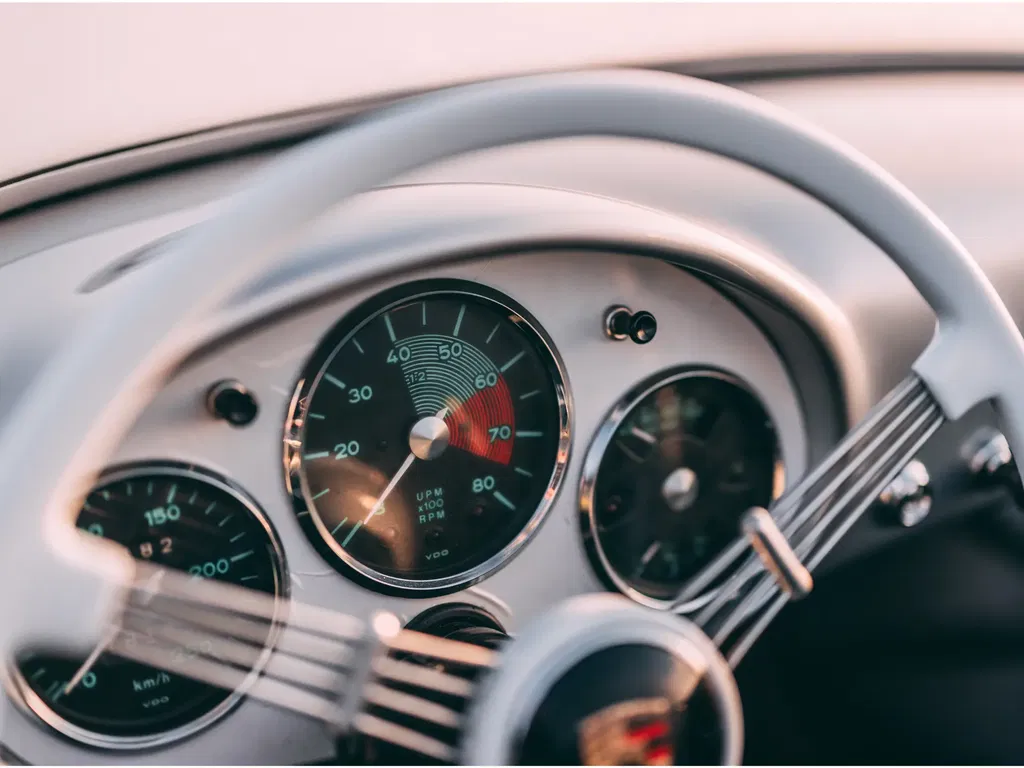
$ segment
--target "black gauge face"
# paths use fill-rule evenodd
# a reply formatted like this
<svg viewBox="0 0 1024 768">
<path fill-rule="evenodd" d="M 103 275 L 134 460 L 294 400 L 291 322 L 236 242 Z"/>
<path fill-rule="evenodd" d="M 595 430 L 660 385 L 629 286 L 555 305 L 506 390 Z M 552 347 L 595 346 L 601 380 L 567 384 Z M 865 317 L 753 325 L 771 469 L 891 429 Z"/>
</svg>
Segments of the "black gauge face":
<svg viewBox="0 0 1024 768">
<path fill-rule="evenodd" d="M 735 379 L 715 372 L 689 373 L 674 374 L 639 388 L 618 407 L 592 450 L 600 453 L 595 475 L 585 480 L 582 500 L 584 535 L 602 574 L 619 589 L 657 600 L 672 600 L 684 585 L 738 536 L 741 515 L 754 505 L 766 507 L 781 490 L 784 480 L 775 431 L 769 417 L 759 400 Z"/>
<path fill-rule="evenodd" d="M 191 573 L 196 578 L 229 582 L 276 595 L 282 592 L 282 562 L 272 531 L 253 505 L 228 485 L 190 470 L 151 467 L 114 473 L 88 496 L 76 522 L 79 528 L 127 547 L 134 557 Z M 235 694 L 109 654 L 100 655 L 69 693 L 64 689 L 87 660 L 29 654 L 19 659 L 18 670 L 25 686 L 27 703 L 46 721 L 68 735 L 97 746 L 116 747 L 151 745 L 182 736 L 210 721 L 229 705 Z M 135 643 L 153 642 L 145 636 L 136 635 Z"/>
<path fill-rule="evenodd" d="M 334 330 L 307 367 L 292 423 L 300 425 L 295 492 L 301 492 L 299 516 L 343 570 L 385 587 L 430 590 L 466 583 L 497 567 L 523 543 L 551 501 L 568 452 L 568 413 L 562 381 L 552 353 L 522 309 L 474 284 L 449 282 L 412 286 L 386 296 Z"/>
</svg>

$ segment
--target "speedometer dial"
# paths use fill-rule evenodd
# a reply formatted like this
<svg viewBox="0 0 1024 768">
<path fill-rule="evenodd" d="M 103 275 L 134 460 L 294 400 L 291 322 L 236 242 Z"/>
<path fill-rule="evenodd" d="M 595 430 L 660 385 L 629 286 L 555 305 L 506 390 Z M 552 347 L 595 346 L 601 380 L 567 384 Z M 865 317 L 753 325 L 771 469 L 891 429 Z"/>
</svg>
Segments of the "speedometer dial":
<svg viewBox="0 0 1024 768">
<path fill-rule="evenodd" d="M 110 472 L 88 496 L 76 522 L 79 529 L 123 545 L 137 559 L 191 573 L 195 578 L 225 581 L 279 596 L 284 592 L 282 554 L 273 531 L 254 503 L 223 479 L 191 467 L 172 465 L 147 465 Z M 109 748 L 137 748 L 154 746 L 188 735 L 226 712 L 240 694 L 106 653 L 95 653 L 86 658 L 70 658 L 30 652 L 17 660 L 16 681 L 23 700 L 40 718 L 65 734 L 87 744 Z M 127 641 L 142 644 L 155 641 L 136 632 Z M 196 649 L 181 647 L 182 655 L 196 650 L 216 655 L 216 647 Z"/>
<path fill-rule="evenodd" d="M 330 560 L 345 572 L 378 586 L 418 590 L 443 590 L 475 581 L 504 563 L 523 545 L 552 501 L 568 456 L 569 408 L 559 363 L 536 323 L 512 301 L 482 287 L 458 280 L 411 285 L 378 298 L 333 329 L 307 366 L 294 399 L 287 447 L 291 489 L 302 521 Z"/>
</svg>

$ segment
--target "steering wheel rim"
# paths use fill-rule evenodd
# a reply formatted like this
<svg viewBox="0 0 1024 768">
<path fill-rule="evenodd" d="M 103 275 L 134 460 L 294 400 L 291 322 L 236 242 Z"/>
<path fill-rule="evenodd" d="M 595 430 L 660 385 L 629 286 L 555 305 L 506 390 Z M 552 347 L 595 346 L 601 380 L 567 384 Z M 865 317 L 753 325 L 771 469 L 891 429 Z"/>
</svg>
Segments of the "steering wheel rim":
<svg viewBox="0 0 1024 768">
<path fill-rule="evenodd" d="M 0 575 L 8 585 L 50 583 L 63 593 L 60 602 L 38 600 L 26 590 L 0 591 L 0 611 L 10 619 L 0 624 L 0 650 L 7 654 L 28 641 L 60 642 L 85 647 L 99 639 L 134 568 L 126 555 L 105 542 L 77 534 L 72 523 L 79 504 L 110 454 L 163 383 L 191 350 L 189 327 L 285 253 L 290 238 L 309 222 L 346 198 L 432 162 L 471 151 L 534 140 L 592 134 L 663 141 L 702 150 L 745 163 L 801 189 L 831 208 L 889 254 L 936 312 L 939 332 L 913 367 L 949 418 L 956 418 L 980 400 L 995 399 L 1012 449 L 1024 451 L 1024 398 L 1014 397 L 1014 385 L 1024 373 L 1024 340 L 988 279 L 950 231 L 904 187 L 853 149 L 767 103 L 724 86 L 664 73 L 619 70 L 533 76 L 462 87 L 405 102 L 353 127 L 298 148 L 263 168 L 218 216 L 196 227 L 156 264 L 127 278 L 127 289 L 67 342 L 12 413 L 0 437 L 0 489 L 14 518 L 6 521 L 7 540 L 16 544 L 0 560 Z M 33 463 L 21 462 L 27 444 L 36 446 Z M 103 351 L 105 366 L 94 365 L 98 351 Z M 978 356 L 984 344 L 993 354 Z"/>
</svg>

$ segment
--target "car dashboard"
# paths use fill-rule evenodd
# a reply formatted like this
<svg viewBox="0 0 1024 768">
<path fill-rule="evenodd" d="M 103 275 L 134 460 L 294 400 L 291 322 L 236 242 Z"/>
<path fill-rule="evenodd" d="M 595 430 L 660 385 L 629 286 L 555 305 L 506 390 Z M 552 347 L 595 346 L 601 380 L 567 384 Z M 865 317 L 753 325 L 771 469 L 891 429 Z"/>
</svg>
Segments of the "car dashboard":
<svg viewBox="0 0 1024 768">
<path fill-rule="evenodd" d="M 412 627 L 439 626 L 492 639 L 517 630 L 563 598 L 600 591 L 621 592 L 643 605 L 665 608 L 684 581 L 731 541 L 741 511 L 769 504 L 893 386 L 931 338 L 935 318 L 901 272 L 865 238 L 804 194 L 725 160 L 649 142 L 580 138 L 489 150 L 429 168 L 335 210 L 294 246 L 294 257 L 226 301 L 192 341 L 194 351 L 141 416 L 83 507 L 78 527 L 126 545 L 138 557 L 368 618 L 385 609 Z M 1019 213 L 1024 207 L 1024 76 L 1010 72 L 880 72 L 827 76 L 732 77 L 739 86 L 829 129 L 892 172 L 937 212 L 976 257 L 1017 319 L 1024 315 Z M 316 126 L 221 153 L 215 136 L 197 135 L 188 163 L 178 159 L 8 211 L 0 222 L 0 422 L 90 311 L 122 292 L 188 227 L 213 214 L 250 173 Z M 0 718 L 4 746 L 26 762 L 87 764 L 304 763 L 331 760 L 336 746 L 318 723 L 243 696 L 108 659 L 64 692 L 80 662 L 33 650 L 8 666 Z M 963 451 L 979 429 L 997 424 L 991 409 L 980 408 L 932 437 L 920 456 L 931 477 L 933 503 L 926 518 L 909 526 L 879 514 L 866 516 L 823 568 L 822 590 L 844 591 L 847 574 L 989 510 L 1006 508 L 1005 493 L 968 476 Z M 847 624 L 815 612 L 813 596 L 740 671 L 752 677 L 749 729 L 764 736 L 761 758 L 785 762 L 822 754 L 813 734 L 788 734 L 769 702 L 771 668 L 843 646 Z M 368 247 L 381 255 L 355 289 L 339 290 L 336 268 L 350 250 Z M 1012 729 L 961 753 L 982 760 L 1021 752 Z M 835 629 L 818 652 L 794 649 L 801 621 L 819 620 Z M 907 730 L 924 734 L 958 710 L 949 701 L 922 706 Z M 444 258 L 409 270 L 392 267 L 412 245 Z M 995 575 L 990 558 L 964 567 L 987 594 Z M 514 223 L 526 213 L 542 223 L 527 234 Z M 352 760 L 374 762 L 373 746 L 358 745 Z M 1015 587 L 996 591 L 1009 616 Z M 623 204 L 632 212 L 629 226 L 612 223 Z M 711 586 L 690 603 L 694 611 L 714 592 Z M 60 600 L 39 584 L 39 599 Z"/>
</svg>

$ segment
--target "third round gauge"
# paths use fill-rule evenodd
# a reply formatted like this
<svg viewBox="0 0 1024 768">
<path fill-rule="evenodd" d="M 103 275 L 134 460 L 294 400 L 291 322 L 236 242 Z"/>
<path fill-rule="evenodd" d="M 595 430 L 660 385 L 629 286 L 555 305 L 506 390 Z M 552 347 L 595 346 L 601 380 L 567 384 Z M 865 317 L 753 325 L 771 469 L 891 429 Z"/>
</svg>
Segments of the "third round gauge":
<svg viewBox="0 0 1024 768">
<path fill-rule="evenodd" d="M 553 500 L 568 457 L 570 407 L 561 365 L 551 344 L 535 320 L 509 298 L 471 282 L 448 280 L 408 284 L 369 301 L 332 329 L 304 369 L 293 403 L 286 446 L 290 489 L 308 533 L 331 562 L 349 575 L 381 587 L 423 592 L 449 589 L 476 581 L 508 560 L 535 530 Z"/>
<path fill-rule="evenodd" d="M 600 576 L 613 587 L 641 603 L 657 607 L 672 602 L 683 586 L 738 536 L 741 515 L 753 506 L 766 507 L 783 492 L 784 474 L 775 427 L 765 407 L 749 387 L 735 377 L 720 371 L 704 369 L 666 372 L 640 384 L 615 407 L 598 434 L 586 458 L 581 487 L 581 525 L 588 552 Z"/>
</svg>

